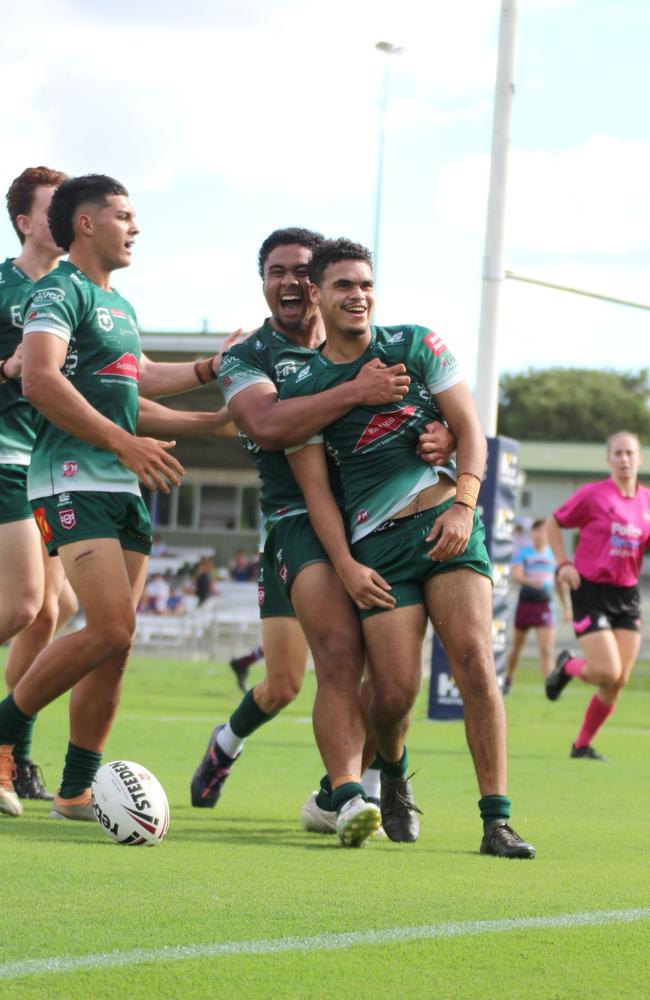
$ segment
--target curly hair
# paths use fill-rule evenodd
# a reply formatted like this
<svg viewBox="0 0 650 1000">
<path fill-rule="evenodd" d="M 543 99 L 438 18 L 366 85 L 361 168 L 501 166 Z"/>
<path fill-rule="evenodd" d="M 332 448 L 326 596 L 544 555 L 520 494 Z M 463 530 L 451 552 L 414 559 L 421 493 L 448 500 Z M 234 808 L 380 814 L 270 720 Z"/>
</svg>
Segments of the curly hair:
<svg viewBox="0 0 650 1000">
<path fill-rule="evenodd" d="M 105 203 L 107 198 L 114 195 L 128 196 L 128 190 L 113 178 L 99 174 L 89 174 L 65 180 L 54 193 L 48 212 L 48 219 L 52 235 L 57 245 L 67 252 L 74 239 L 74 215 L 80 205 L 88 203 Z"/>
<path fill-rule="evenodd" d="M 283 246 L 295 244 L 313 250 L 324 241 L 323 235 L 317 232 L 298 227 L 290 227 L 288 228 L 275 230 L 265 239 L 260 248 L 258 255 L 258 268 L 260 277 L 264 278 L 264 269 L 265 263 L 270 253 L 279 246 Z"/>
<path fill-rule="evenodd" d="M 25 235 L 20 231 L 17 221 L 18 215 L 29 215 L 33 207 L 35 191 L 39 187 L 56 187 L 66 180 L 68 175 L 60 171 L 43 166 L 26 168 L 11 184 L 6 195 L 7 208 L 11 222 L 21 243 L 24 243 Z"/>
<path fill-rule="evenodd" d="M 324 240 L 314 250 L 309 266 L 309 278 L 315 284 L 321 284 L 325 270 L 331 264 L 346 260 L 355 260 L 367 263 L 372 271 L 373 263 L 373 254 L 364 246 L 342 237 L 337 239 Z"/>
</svg>

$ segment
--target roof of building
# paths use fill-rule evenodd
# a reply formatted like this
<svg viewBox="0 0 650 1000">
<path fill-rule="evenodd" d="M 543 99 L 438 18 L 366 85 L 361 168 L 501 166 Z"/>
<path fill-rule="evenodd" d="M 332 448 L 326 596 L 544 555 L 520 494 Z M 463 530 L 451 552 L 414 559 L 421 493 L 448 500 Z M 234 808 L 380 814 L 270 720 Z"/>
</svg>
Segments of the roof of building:
<svg viewBox="0 0 650 1000">
<path fill-rule="evenodd" d="M 605 443 L 543 442 L 520 442 L 520 465 L 526 472 L 553 475 L 568 475 L 604 477 L 608 472 Z M 642 449 L 643 462 L 650 476 L 650 448 Z"/>
</svg>

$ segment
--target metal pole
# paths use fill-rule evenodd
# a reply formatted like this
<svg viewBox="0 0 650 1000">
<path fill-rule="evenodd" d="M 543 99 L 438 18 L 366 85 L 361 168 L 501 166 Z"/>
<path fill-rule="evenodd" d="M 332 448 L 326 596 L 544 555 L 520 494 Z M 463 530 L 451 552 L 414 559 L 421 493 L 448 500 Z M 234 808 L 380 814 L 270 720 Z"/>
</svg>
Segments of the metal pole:
<svg viewBox="0 0 650 1000">
<path fill-rule="evenodd" d="M 375 206 L 373 247 L 374 257 L 375 315 L 376 314 L 379 264 L 379 255 L 383 198 L 385 135 L 389 88 L 389 64 L 390 56 L 402 54 L 405 48 L 386 41 L 376 42 L 375 48 L 384 54 L 384 61 L 381 96 L 379 110 L 380 115 L 379 124 L 379 138 Z"/>
<path fill-rule="evenodd" d="M 502 0 L 499 34 L 499 45 L 493 123 L 490 178 L 487 213 L 476 383 L 476 401 L 481 424 L 487 436 L 496 434 L 498 403 L 497 337 L 500 293 L 504 275 L 503 251 L 508 159 L 510 140 L 512 101 L 514 90 L 514 64 L 516 9 L 516 0 Z"/>
</svg>

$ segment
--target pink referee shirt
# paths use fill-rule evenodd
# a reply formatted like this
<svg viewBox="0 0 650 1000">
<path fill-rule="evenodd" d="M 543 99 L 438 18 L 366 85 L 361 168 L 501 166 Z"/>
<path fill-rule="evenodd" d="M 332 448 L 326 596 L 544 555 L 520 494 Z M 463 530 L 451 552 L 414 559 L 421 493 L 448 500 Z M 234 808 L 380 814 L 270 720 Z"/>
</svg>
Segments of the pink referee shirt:
<svg viewBox="0 0 650 1000">
<path fill-rule="evenodd" d="M 650 490 L 638 484 L 635 497 L 624 497 L 611 479 L 583 486 L 553 513 L 560 527 L 581 529 L 573 563 L 582 577 L 593 582 L 625 587 L 633 586 L 638 582 L 644 553 L 650 539 Z"/>
</svg>

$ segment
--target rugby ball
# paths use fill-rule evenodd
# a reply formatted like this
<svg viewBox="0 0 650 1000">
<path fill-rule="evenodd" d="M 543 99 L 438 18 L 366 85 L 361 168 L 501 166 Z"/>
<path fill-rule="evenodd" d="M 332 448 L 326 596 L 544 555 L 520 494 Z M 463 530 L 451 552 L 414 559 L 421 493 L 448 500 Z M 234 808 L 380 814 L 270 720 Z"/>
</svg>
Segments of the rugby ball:
<svg viewBox="0 0 650 1000">
<path fill-rule="evenodd" d="M 152 773 L 140 764 L 125 760 L 117 760 L 105 764 L 99 768 L 92 784 L 92 802 L 97 820 L 108 835 L 118 843 L 133 846 L 152 846 L 161 842 L 167 833 L 170 818 L 168 802 L 164 789 Z"/>
</svg>

